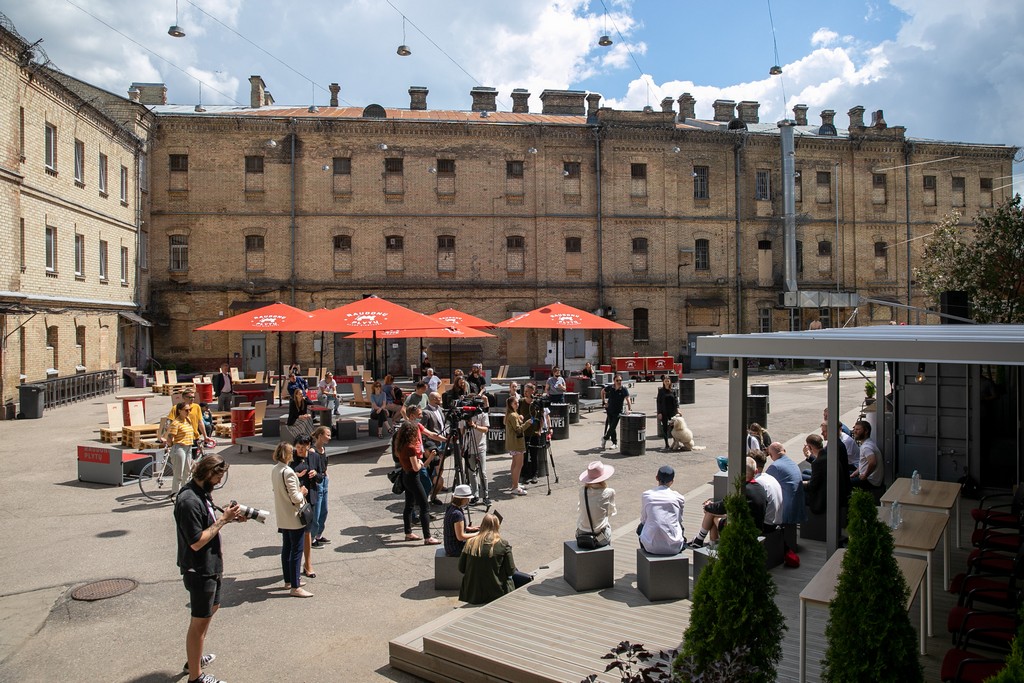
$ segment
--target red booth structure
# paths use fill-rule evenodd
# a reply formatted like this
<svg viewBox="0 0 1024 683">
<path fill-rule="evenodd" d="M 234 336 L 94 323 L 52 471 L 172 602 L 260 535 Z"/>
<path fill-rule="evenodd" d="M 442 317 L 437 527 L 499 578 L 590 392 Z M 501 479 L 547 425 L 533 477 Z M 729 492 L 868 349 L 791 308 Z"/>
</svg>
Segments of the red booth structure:
<svg viewBox="0 0 1024 683">
<path fill-rule="evenodd" d="M 237 407 L 231 409 L 231 443 L 235 444 L 238 438 L 255 435 L 255 407 Z"/>
<path fill-rule="evenodd" d="M 196 403 L 213 403 L 214 398 L 213 385 L 209 382 L 194 382 L 196 398 Z"/>
<path fill-rule="evenodd" d="M 113 448 L 79 445 L 77 455 L 79 481 L 121 486 L 137 481 L 142 469 L 154 460 L 153 454 L 135 452 Z"/>
<path fill-rule="evenodd" d="M 613 358 L 615 372 L 628 372 L 631 377 L 643 379 L 649 381 L 659 379 L 662 375 L 671 373 L 682 375 L 682 363 L 674 363 L 674 358 L 666 354 L 662 356 L 652 357 L 643 357 L 635 354 L 631 357 L 619 357 Z"/>
<path fill-rule="evenodd" d="M 626 372 L 633 376 L 639 376 L 644 374 L 645 370 L 645 358 L 636 356 L 630 357 L 619 357 L 613 358 L 614 370 L 617 373 Z"/>
</svg>

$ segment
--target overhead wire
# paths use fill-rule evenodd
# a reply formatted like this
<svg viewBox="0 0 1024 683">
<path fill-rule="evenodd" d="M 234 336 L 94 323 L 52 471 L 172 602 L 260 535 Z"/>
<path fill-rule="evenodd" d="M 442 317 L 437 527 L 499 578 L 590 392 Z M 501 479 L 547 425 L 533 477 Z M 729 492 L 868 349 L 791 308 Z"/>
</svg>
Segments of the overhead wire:
<svg viewBox="0 0 1024 683">
<path fill-rule="evenodd" d="M 636 67 L 641 78 L 644 80 L 647 91 L 647 103 L 650 107 L 651 83 L 650 76 L 644 73 L 628 43 L 623 36 L 616 23 L 613 16 L 609 17 L 608 8 L 604 0 L 600 0 L 602 6 L 604 10 L 606 20 L 610 18 L 612 26 L 621 43 Z"/>
<path fill-rule="evenodd" d="M 233 97 L 209 84 L 143 44 L 132 38 L 71 0 L 64 1 L 108 28 L 135 45 L 140 48 L 151 54 L 188 77 L 203 85 L 238 105 L 243 104 Z"/>
<path fill-rule="evenodd" d="M 771 0 L 767 0 L 768 11 L 771 29 L 775 61 L 775 65 L 781 66 L 781 62 L 779 54 L 772 10 L 771 5 Z M 782 93 L 782 108 L 785 113 L 787 107 L 787 100 L 784 82 L 784 77 L 782 73 L 778 74 L 780 86 Z"/>
</svg>

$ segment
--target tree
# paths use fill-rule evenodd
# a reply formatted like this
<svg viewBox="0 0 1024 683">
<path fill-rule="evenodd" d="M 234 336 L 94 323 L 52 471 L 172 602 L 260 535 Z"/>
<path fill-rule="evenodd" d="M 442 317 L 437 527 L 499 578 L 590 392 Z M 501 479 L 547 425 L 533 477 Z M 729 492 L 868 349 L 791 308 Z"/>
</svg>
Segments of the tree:
<svg viewBox="0 0 1024 683">
<path fill-rule="evenodd" d="M 960 214 L 954 212 L 940 223 L 925 244 L 923 264 L 915 270 L 915 276 L 922 289 L 937 302 L 941 291 L 967 291 L 971 301 L 971 317 L 981 323 L 1024 323 L 1024 215 L 1019 194 L 991 210 L 978 215 L 975 228 L 966 228 L 960 225 Z"/>
<path fill-rule="evenodd" d="M 746 672 L 740 679 L 750 683 L 773 683 L 776 679 L 776 667 L 781 657 L 781 644 L 785 621 L 775 602 L 776 586 L 766 568 L 766 555 L 763 547 L 758 541 L 758 532 L 743 493 L 735 493 L 725 499 L 728 522 L 722 532 L 718 548 L 718 556 L 702 571 L 695 587 L 689 625 L 685 632 L 682 650 L 676 663 L 676 671 L 686 682 L 693 679 L 689 672 L 711 670 L 727 662 Z"/>
<path fill-rule="evenodd" d="M 850 498 L 848 527 L 849 541 L 842 565 L 826 631 L 827 648 L 821 678 L 828 683 L 858 683 L 869 680 L 878 683 L 914 683 L 924 680 L 917 652 L 917 636 L 906 609 L 909 589 L 894 556 L 894 545 L 890 529 L 878 518 L 873 495 L 859 489 Z"/>
</svg>

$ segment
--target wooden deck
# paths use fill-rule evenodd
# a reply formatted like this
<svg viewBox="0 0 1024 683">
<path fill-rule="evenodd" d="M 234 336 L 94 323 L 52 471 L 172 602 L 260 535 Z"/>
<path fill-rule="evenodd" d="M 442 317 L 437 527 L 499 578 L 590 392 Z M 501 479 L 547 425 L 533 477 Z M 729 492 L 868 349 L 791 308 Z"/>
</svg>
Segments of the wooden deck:
<svg viewBox="0 0 1024 683">
<path fill-rule="evenodd" d="M 688 623 L 691 605 L 689 599 L 650 603 L 636 588 L 635 551 L 637 547 L 636 521 L 619 524 L 614 536 L 616 578 L 614 588 L 577 594 L 563 579 L 561 556 L 541 569 L 532 584 L 483 607 L 463 606 L 389 642 L 390 663 L 394 667 L 428 681 L 575 683 L 594 672 L 600 681 L 618 682 L 618 676 L 603 673 L 607 661 L 600 658 L 622 639 L 644 644 L 651 652 L 678 647 Z M 824 542 L 800 541 L 801 568 L 776 567 L 771 572 L 778 589 L 776 600 L 788 624 L 776 680 L 789 682 L 798 680 L 799 630 L 799 594 L 825 561 Z M 941 543 L 933 559 L 933 638 L 927 638 L 927 655 L 921 657 L 925 681 L 938 681 L 940 663 L 951 642 L 946 630 L 946 616 L 956 599 L 943 588 Z M 820 661 L 824 655 L 827 611 L 810 607 L 807 616 L 807 681 L 820 681 Z M 691 536 L 699 526 L 699 503 L 712 495 L 710 483 L 687 493 L 686 530 Z M 955 534 L 952 538 L 951 576 L 964 569 L 967 551 L 955 549 Z M 910 608 L 911 622 L 918 629 L 919 595 Z M 970 500 L 963 502 L 964 517 L 969 519 Z"/>
</svg>

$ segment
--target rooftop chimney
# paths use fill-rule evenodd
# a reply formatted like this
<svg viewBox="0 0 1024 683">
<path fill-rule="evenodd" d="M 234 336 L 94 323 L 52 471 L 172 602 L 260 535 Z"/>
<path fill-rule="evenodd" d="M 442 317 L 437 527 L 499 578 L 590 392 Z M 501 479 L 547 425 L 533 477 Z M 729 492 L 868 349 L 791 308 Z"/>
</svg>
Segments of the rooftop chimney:
<svg viewBox="0 0 1024 683">
<path fill-rule="evenodd" d="M 513 113 L 529 113 L 529 105 L 528 101 L 531 94 L 525 88 L 517 88 L 512 91 L 511 96 L 513 101 L 513 105 L 512 109 Z"/>
<path fill-rule="evenodd" d="M 496 111 L 496 102 L 497 90 L 492 87 L 478 86 L 471 89 L 472 103 L 471 111 L 478 112 L 489 111 L 487 112 Z"/>
<path fill-rule="evenodd" d="M 824 110 L 820 113 L 822 124 L 818 131 L 819 135 L 828 135 L 835 136 L 838 134 L 834 124 L 835 110 Z"/>
<path fill-rule="evenodd" d="M 695 109 L 696 99 L 689 93 L 684 93 L 678 98 L 679 108 L 679 119 L 682 120 L 695 118 Z"/>
<path fill-rule="evenodd" d="M 140 102 L 140 92 L 138 88 L 133 85 L 128 89 L 128 96 L 130 101 L 135 102 Z"/>
<path fill-rule="evenodd" d="M 274 99 L 270 91 L 264 91 L 263 106 L 269 106 L 274 104 Z"/>
<path fill-rule="evenodd" d="M 717 100 L 713 102 L 714 116 L 714 121 L 725 122 L 730 122 L 734 117 L 735 102 L 731 100 Z"/>
<path fill-rule="evenodd" d="M 410 98 L 410 110 L 427 110 L 427 96 L 429 92 L 428 88 L 421 86 L 410 86 L 408 91 Z"/>
<path fill-rule="evenodd" d="M 134 82 L 130 87 L 139 91 L 139 103 L 146 105 L 162 105 L 167 104 L 167 89 L 165 84 L 161 83 L 144 83 Z"/>
<path fill-rule="evenodd" d="M 887 125 L 884 119 L 883 110 L 880 109 L 872 113 L 872 122 L 871 124 L 873 128 L 882 129 L 886 129 Z"/>
<path fill-rule="evenodd" d="M 337 83 L 331 83 L 329 86 L 329 90 L 331 94 L 329 105 L 331 107 L 339 107 L 339 100 L 338 96 L 340 92 L 340 85 Z"/>
<path fill-rule="evenodd" d="M 251 84 L 250 103 L 250 107 L 256 109 L 264 105 L 264 95 L 266 86 L 262 78 L 258 75 L 251 75 L 249 79 Z"/>
<path fill-rule="evenodd" d="M 864 115 L 865 109 L 863 106 L 857 105 L 849 110 L 848 113 L 850 122 L 849 126 L 851 130 L 864 127 Z"/>
<path fill-rule="evenodd" d="M 800 126 L 804 126 L 808 125 L 807 118 L 808 105 L 802 104 L 798 104 L 793 106 L 793 111 L 796 125 Z"/>
<path fill-rule="evenodd" d="M 669 97 L 665 97 L 661 102 L 661 106 L 662 112 L 668 113 L 674 111 L 673 106 L 674 102 L 673 98 Z"/>
<path fill-rule="evenodd" d="M 738 112 L 738 116 L 744 123 L 759 123 L 759 118 L 758 112 L 759 108 L 759 103 L 755 101 L 742 101 L 737 105 Z"/>
<path fill-rule="evenodd" d="M 596 119 L 597 113 L 601 99 L 601 95 L 597 93 L 590 93 L 586 96 L 587 108 L 587 113 L 588 119 L 592 117 Z"/>
<path fill-rule="evenodd" d="M 566 115 L 573 115 L 582 116 L 586 113 L 584 109 L 584 102 L 587 96 L 585 91 L 573 90 L 549 90 L 545 89 L 540 96 L 543 114 Z"/>
</svg>

